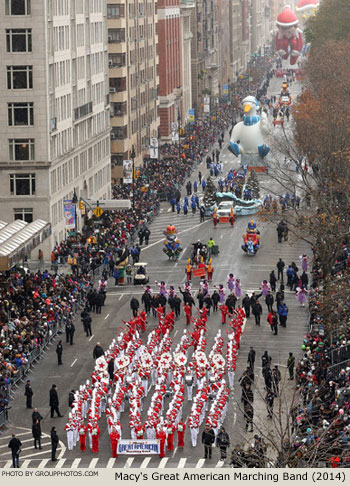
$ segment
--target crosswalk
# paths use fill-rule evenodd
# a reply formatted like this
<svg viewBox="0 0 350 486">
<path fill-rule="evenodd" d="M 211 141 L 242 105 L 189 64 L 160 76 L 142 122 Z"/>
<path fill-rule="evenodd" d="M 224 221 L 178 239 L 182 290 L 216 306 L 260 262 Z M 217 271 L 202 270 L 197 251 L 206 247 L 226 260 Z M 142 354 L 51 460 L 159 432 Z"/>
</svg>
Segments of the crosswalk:
<svg viewBox="0 0 350 486">
<path fill-rule="evenodd" d="M 42 434 L 41 445 L 42 449 L 35 449 L 33 443 L 32 430 L 19 427 L 13 427 L 12 430 L 21 441 L 22 444 L 20 458 L 22 468 L 34 467 L 32 465 L 34 460 L 37 465 L 42 464 L 40 467 L 44 467 L 51 458 L 51 441 L 49 435 L 44 433 Z M 5 433 L 4 435 L 0 435 L 0 467 L 6 468 L 12 466 L 11 451 L 8 447 L 8 444 L 12 437 L 13 436 Z M 63 443 L 61 441 L 57 449 L 56 458 L 61 459 L 66 449 Z M 56 464 L 57 465 L 61 464 L 59 460 Z"/>
<path fill-rule="evenodd" d="M 53 462 L 49 459 L 27 459 L 22 461 L 20 457 L 20 468 L 25 469 L 29 468 L 42 469 L 48 468 L 59 469 L 63 468 L 67 469 L 88 468 L 86 469 L 104 468 L 108 469 L 115 468 L 134 468 L 140 469 L 150 468 L 154 469 L 175 468 L 220 468 L 229 467 L 229 463 L 214 457 L 215 449 L 212 459 L 177 458 L 167 457 L 162 458 L 149 456 L 145 458 L 141 457 L 130 457 L 120 456 L 117 458 L 111 458 L 107 459 L 101 458 L 90 458 L 86 457 L 71 459 L 63 458 L 56 462 Z M 11 468 L 12 464 L 12 460 L 0 461 L 0 469 L 4 469 Z"/>
</svg>

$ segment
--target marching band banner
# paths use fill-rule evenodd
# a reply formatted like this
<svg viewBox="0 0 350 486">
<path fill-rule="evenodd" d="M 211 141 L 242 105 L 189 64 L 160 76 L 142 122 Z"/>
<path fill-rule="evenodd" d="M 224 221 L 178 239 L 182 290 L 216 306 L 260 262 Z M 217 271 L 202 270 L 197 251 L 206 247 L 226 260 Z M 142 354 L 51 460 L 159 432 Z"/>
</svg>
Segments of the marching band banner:
<svg viewBox="0 0 350 486">
<path fill-rule="evenodd" d="M 160 455 L 160 440 L 145 440 L 141 439 L 135 440 L 130 440 L 122 439 L 118 441 L 117 454 L 140 455 L 146 455 L 153 454 Z"/>
</svg>

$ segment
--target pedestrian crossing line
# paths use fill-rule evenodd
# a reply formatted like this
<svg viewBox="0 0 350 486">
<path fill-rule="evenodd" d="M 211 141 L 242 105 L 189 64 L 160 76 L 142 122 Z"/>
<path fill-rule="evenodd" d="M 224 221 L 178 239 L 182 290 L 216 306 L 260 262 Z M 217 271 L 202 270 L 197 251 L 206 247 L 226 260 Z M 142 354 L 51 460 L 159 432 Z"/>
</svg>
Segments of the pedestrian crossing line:
<svg viewBox="0 0 350 486">
<path fill-rule="evenodd" d="M 162 458 L 158 466 L 158 468 L 165 468 L 167 461 L 168 463 L 169 458 L 167 456 L 166 458 Z"/>
<path fill-rule="evenodd" d="M 32 460 L 25 460 L 21 463 L 20 467 L 25 469 L 28 468 L 31 461 Z"/>
<path fill-rule="evenodd" d="M 26 432 L 20 432 L 21 437 L 25 435 L 33 434 L 32 433 L 32 431 L 28 431 Z M 12 435 L 8 435 L 8 436 L 1 437 L 1 440 L 11 439 L 12 437 Z M 25 441 L 21 441 L 22 443 Z"/>
<path fill-rule="evenodd" d="M 78 468 L 81 460 L 81 458 L 78 458 L 74 459 L 71 467 L 72 469 L 74 468 Z"/>
<path fill-rule="evenodd" d="M 184 468 L 187 460 L 187 458 L 181 458 L 179 461 L 178 466 L 176 467 L 180 468 Z"/>
<path fill-rule="evenodd" d="M 205 459 L 201 458 L 202 459 L 199 459 L 195 467 L 198 468 L 202 468 L 205 462 Z"/>
<path fill-rule="evenodd" d="M 219 460 L 215 466 L 215 468 L 222 468 L 224 465 L 224 460 Z"/>
<path fill-rule="evenodd" d="M 140 466 L 140 468 L 147 468 L 148 465 L 151 459 L 151 457 L 146 457 L 142 462 Z"/>
<path fill-rule="evenodd" d="M 38 469 L 45 468 L 45 467 L 47 464 L 49 460 L 50 459 L 43 459 L 43 461 L 42 459 L 38 465 Z M 73 465 L 72 466 L 73 468 Z"/>
<path fill-rule="evenodd" d="M 32 459 L 36 459 L 36 455 L 37 456 L 50 453 L 50 450 L 48 449 L 45 450 L 40 452 L 34 453 L 36 454 L 31 453 L 26 455 L 27 456 L 22 456 L 21 459 L 32 458 Z M 23 452 L 23 449 L 22 450 Z"/>
<path fill-rule="evenodd" d="M 55 468 L 62 468 L 66 460 L 64 457 L 63 459 L 59 459 L 57 463 Z"/>
<path fill-rule="evenodd" d="M 134 458 L 132 457 L 130 458 L 128 458 L 125 465 L 124 464 L 124 468 L 131 468 L 132 462 L 133 464 Z"/>
<path fill-rule="evenodd" d="M 113 468 L 116 460 L 116 458 L 110 458 L 107 463 L 106 468 Z M 73 465 L 72 466 L 73 468 Z M 142 468 L 142 465 L 141 466 Z"/>
<path fill-rule="evenodd" d="M 5 463 L 4 468 L 10 468 L 12 464 L 12 460 L 9 460 Z"/>
<path fill-rule="evenodd" d="M 96 468 L 96 466 L 98 462 L 99 458 L 93 458 L 90 463 L 88 467 L 89 469 L 92 468 Z"/>
</svg>

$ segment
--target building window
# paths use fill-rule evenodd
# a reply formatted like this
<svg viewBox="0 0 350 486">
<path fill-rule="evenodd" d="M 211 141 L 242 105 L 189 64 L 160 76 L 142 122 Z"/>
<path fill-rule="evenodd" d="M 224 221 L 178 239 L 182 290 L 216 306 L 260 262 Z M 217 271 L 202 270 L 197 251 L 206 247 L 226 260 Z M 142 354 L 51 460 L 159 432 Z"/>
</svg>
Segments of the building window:
<svg viewBox="0 0 350 486">
<path fill-rule="evenodd" d="M 7 89 L 33 89 L 33 70 L 32 66 L 7 66 Z"/>
<path fill-rule="evenodd" d="M 34 148 L 34 139 L 9 139 L 9 157 L 11 161 L 35 161 L 34 155 L 35 157 Z"/>
<path fill-rule="evenodd" d="M 109 67 L 113 68 L 116 67 L 122 67 L 126 65 L 126 54 L 124 53 L 115 53 L 109 55 Z"/>
<path fill-rule="evenodd" d="M 27 103 L 8 103 L 8 126 L 34 126 L 34 105 L 31 101 Z"/>
<path fill-rule="evenodd" d="M 124 17 L 124 5 L 116 4 L 117 5 L 109 4 L 107 6 L 107 17 L 108 19 L 119 18 Z"/>
<path fill-rule="evenodd" d="M 35 174 L 10 174 L 10 194 L 16 196 L 35 195 Z"/>
<path fill-rule="evenodd" d="M 8 15 L 30 15 L 31 13 L 31 0 L 5 0 L 5 14 Z"/>
<path fill-rule="evenodd" d="M 14 219 L 17 220 L 22 220 L 28 223 L 34 222 L 33 221 L 33 209 L 31 208 L 14 208 Z"/>
<path fill-rule="evenodd" d="M 125 29 L 109 29 L 108 32 L 108 42 L 110 43 L 114 43 L 125 42 Z"/>
<path fill-rule="evenodd" d="M 6 29 L 6 40 L 7 52 L 32 52 L 32 29 Z"/>
</svg>

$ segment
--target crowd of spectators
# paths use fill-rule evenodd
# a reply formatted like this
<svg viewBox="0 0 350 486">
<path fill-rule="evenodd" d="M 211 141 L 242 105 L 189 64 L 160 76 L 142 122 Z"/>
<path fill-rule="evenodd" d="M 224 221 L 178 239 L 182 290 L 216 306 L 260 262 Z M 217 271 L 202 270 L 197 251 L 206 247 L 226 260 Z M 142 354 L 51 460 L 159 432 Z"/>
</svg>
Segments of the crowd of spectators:
<svg viewBox="0 0 350 486">
<path fill-rule="evenodd" d="M 18 272 L 13 272 L 5 278 L 4 274 L 2 278 L 0 298 L 0 412 L 7 402 L 10 387 L 31 359 L 35 350 L 43 344 L 62 320 L 72 317 L 77 308 L 79 303 L 84 297 L 91 282 L 90 277 L 85 276 L 73 277 L 69 275 L 50 274 L 47 270 L 43 272 L 22 274 Z"/>
</svg>

